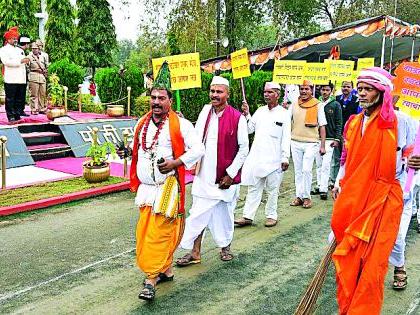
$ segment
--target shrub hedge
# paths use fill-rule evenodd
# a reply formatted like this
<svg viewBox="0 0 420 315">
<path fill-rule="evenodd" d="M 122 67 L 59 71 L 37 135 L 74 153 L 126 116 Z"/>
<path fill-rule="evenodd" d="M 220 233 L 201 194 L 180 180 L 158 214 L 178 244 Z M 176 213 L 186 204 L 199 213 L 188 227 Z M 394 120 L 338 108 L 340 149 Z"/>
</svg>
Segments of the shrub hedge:
<svg viewBox="0 0 420 315">
<path fill-rule="evenodd" d="M 209 96 L 209 91 L 210 85 L 213 75 L 202 71 L 202 88 L 189 89 L 180 91 L 181 105 L 181 111 L 186 118 L 193 122 L 197 120 L 199 114 L 204 105 L 210 103 Z M 244 79 L 244 83 L 247 101 L 249 105 L 251 114 L 252 112 L 253 114 L 258 107 L 265 104 L 263 94 L 263 90 L 265 82 L 272 81 L 272 72 L 264 71 L 254 71 L 252 76 Z M 240 84 L 240 80 L 234 80 L 231 73 L 225 73 L 221 75 L 230 81 L 230 93 L 229 104 L 239 109 L 242 103 L 242 94 Z M 131 115 L 140 117 L 148 111 L 150 106 L 150 97 L 146 96 L 138 96 L 135 101 Z M 174 109 L 175 107 L 175 95 L 174 97 Z"/>
<path fill-rule="evenodd" d="M 202 88 L 183 90 L 180 91 L 181 101 L 181 110 L 185 117 L 191 121 L 195 122 L 203 106 L 210 103 L 209 96 L 209 88 L 213 75 L 208 73 L 202 72 Z M 265 104 L 263 94 L 263 90 L 265 82 L 272 81 L 272 72 L 264 71 L 254 71 L 251 77 L 244 78 L 244 85 L 248 104 L 250 108 L 250 112 L 253 114 L 258 107 Z M 240 83 L 240 80 L 234 80 L 232 74 L 233 73 L 225 73 L 221 75 L 230 81 L 230 91 L 229 104 L 238 109 L 241 109 L 242 99 L 242 95 Z"/>
<path fill-rule="evenodd" d="M 130 66 L 126 68 L 123 76 L 120 75 L 118 67 L 105 68 L 99 69 L 96 73 L 94 78 L 97 86 L 97 91 L 102 102 L 105 103 L 113 102 L 127 96 L 127 87 L 131 86 L 131 104 L 135 105 L 135 99 L 141 95 L 145 91 L 143 75 L 140 69 L 134 66 Z M 127 105 L 127 100 L 122 101 L 118 103 Z"/>
<path fill-rule="evenodd" d="M 50 65 L 48 69 L 49 74 L 53 74 L 53 73 L 57 74 L 60 79 L 60 84 L 68 87 L 70 93 L 78 93 L 78 85 L 82 83 L 84 79 L 85 73 L 85 69 L 82 67 L 75 64 L 71 62 L 67 59 L 63 59 L 55 62 Z"/>
</svg>

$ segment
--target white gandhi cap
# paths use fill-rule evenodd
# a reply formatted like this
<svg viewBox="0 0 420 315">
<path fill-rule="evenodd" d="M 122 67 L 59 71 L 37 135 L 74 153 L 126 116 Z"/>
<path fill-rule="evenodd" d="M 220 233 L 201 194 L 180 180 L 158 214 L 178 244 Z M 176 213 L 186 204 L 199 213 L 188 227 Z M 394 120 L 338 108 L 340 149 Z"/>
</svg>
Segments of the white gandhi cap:
<svg viewBox="0 0 420 315">
<path fill-rule="evenodd" d="M 211 85 L 224 85 L 228 87 L 229 87 L 229 81 L 226 79 L 220 76 L 214 76 L 211 82 Z"/>
<path fill-rule="evenodd" d="M 276 89 L 280 90 L 281 89 L 279 84 L 274 82 L 266 82 L 265 85 L 264 90 L 272 89 Z"/>
</svg>

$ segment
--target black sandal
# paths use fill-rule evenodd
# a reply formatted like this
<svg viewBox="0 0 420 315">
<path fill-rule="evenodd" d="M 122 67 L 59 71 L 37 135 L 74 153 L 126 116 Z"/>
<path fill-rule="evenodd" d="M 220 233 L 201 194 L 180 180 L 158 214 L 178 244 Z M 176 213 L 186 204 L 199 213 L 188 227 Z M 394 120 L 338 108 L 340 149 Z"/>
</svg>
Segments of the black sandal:
<svg viewBox="0 0 420 315">
<path fill-rule="evenodd" d="M 155 288 L 150 284 L 145 284 L 143 289 L 138 296 L 138 298 L 144 300 L 148 301 L 152 301 L 155 297 Z"/>
<path fill-rule="evenodd" d="M 174 279 L 174 275 L 170 276 L 168 276 L 164 273 L 159 273 L 158 277 L 157 278 L 156 285 L 160 283 L 173 281 Z M 143 283 L 144 286 L 146 283 L 146 278 Z"/>
<path fill-rule="evenodd" d="M 174 275 L 170 276 L 168 276 L 164 273 L 160 273 L 157 280 L 156 284 L 167 282 L 173 281 L 174 279 Z"/>
<path fill-rule="evenodd" d="M 395 290 L 403 290 L 406 288 L 407 284 L 407 278 L 406 271 L 401 269 L 395 269 L 394 272 L 394 279 L 392 288 Z"/>
</svg>

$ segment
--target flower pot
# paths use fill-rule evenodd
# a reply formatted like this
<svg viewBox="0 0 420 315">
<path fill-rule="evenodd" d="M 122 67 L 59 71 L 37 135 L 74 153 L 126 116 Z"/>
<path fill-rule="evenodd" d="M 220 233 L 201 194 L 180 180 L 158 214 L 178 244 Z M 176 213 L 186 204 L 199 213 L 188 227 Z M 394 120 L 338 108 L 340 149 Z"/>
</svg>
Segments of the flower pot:
<svg viewBox="0 0 420 315">
<path fill-rule="evenodd" d="M 109 163 L 104 164 L 106 165 L 100 166 L 92 166 L 86 165 L 84 162 L 83 167 L 83 176 L 86 180 L 87 182 L 92 183 L 96 183 L 104 181 L 108 179 L 110 175 L 110 168 Z"/>
<path fill-rule="evenodd" d="M 47 109 L 46 115 L 49 120 L 54 120 L 56 118 L 60 117 L 65 116 L 65 109 L 60 107 L 52 107 L 54 108 Z"/>
<path fill-rule="evenodd" d="M 124 105 L 107 105 L 107 115 L 111 117 L 119 117 L 124 115 Z"/>
</svg>

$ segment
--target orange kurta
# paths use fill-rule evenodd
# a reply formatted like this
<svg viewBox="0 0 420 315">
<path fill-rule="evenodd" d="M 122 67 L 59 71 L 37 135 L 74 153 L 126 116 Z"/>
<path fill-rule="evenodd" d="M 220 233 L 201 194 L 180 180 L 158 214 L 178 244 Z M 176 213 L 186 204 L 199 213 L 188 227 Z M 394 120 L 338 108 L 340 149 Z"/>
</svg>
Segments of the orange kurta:
<svg viewBox="0 0 420 315">
<path fill-rule="evenodd" d="M 161 214 L 154 214 L 150 206 L 145 206 L 140 208 L 140 215 L 136 231 L 136 259 L 138 267 L 146 274 L 148 278 L 156 278 L 160 273 L 165 271 L 171 266 L 174 253 L 182 237 L 185 223 L 184 211 L 185 199 L 185 169 L 183 165 L 177 168 L 176 175 L 179 185 L 180 192 L 179 193 L 178 218 L 168 218 Z M 171 110 L 169 113 L 169 128 L 173 151 L 174 159 L 179 158 L 185 151 L 184 140 L 180 130 L 180 124 L 178 116 Z M 133 156 L 130 172 L 130 187 L 133 192 L 137 192 L 138 188 L 141 184 L 137 176 L 137 166 L 138 156 L 137 152 L 141 146 L 139 136 L 147 116 L 151 116 L 151 111 L 141 118 L 137 126 L 134 137 Z"/>
<path fill-rule="evenodd" d="M 336 268 L 337 294 L 340 314 L 380 314 L 383 299 L 384 281 L 388 266 L 388 259 L 396 239 L 403 206 L 402 190 L 396 178 L 397 121 L 395 121 L 392 128 L 386 129 L 379 128 L 379 110 L 376 110 L 369 119 L 362 137 L 363 113 L 356 116 L 350 121 L 345 136 L 345 144 L 347 151 L 347 157 L 345 165 L 345 175 L 341 181 L 341 192 L 334 205 L 331 225 L 337 240 L 337 247 L 333 255 L 333 260 Z"/>
</svg>

